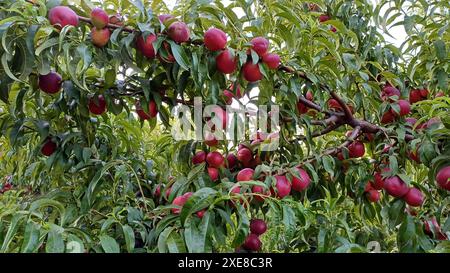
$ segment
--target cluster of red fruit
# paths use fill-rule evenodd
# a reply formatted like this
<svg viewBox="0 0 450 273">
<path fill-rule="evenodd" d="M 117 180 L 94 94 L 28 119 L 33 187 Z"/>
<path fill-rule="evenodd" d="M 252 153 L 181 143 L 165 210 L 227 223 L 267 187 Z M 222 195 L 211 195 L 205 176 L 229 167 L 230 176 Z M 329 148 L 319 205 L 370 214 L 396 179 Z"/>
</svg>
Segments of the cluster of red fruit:
<svg viewBox="0 0 450 273">
<path fill-rule="evenodd" d="M 204 33 L 204 41 L 205 47 L 212 51 L 221 51 L 216 57 L 216 67 L 218 71 L 224 74 L 230 74 L 236 71 L 237 67 L 238 59 L 233 50 L 226 48 L 227 40 L 226 35 L 222 30 L 215 28 L 211 28 Z M 257 61 L 249 59 L 242 67 L 243 78 L 250 82 L 255 82 L 260 80 L 263 78 L 263 74 L 261 73 L 259 64 L 261 61 L 266 64 L 269 69 L 277 69 L 280 64 L 280 58 L 277 54 L 268 52 L 269 42 L 265 37 L 255 37 L 250 41 L 251 49 L 252 50 L 257 53 L 259 60 Z M 250 56 L 250 50 L 246 53 Z"/>
<path fill-rule="evenodd" d="M 241 192 L 241 188 L 237 183 L 255 180 L 264 181 L 266 175 L 262 175 L 256 178 L 254 168 L 262 162 L 257 153 L 255 153 L 248 147 L 244 145 L 240 145 L 236 157 L 233 153 L 228 154 L 226 160 L 220 152 L 215 151 L 208 153 L 200 151 L 195 154 L 192 159 L 192 164 L 197 165 L 206 162 L 207 164 L 207 172 L 212 181 L 216 181 L 220 179 L 220 174 L 219 169 L 223 167 L 233 170 L 239 166 L 242 168 L 236 175 L 236 183 L 231 192 L 237 194 Z M 296 191 L 300 192 L 306 189 L 309 185 L 311 180 L 307 172 L 303 169 L 297 166 L 290 182 L 285 175 L 275 175 L 274 177 L 276 181 L 275 187 L 270 189 L 270 191 L 266 191 L 264 186 L 254 185 L 251 190 L 254 195 L 255 200 L 262 202 L 264 198 L 273 195 L 279 198 L 283 198 L 287 196 L 291 193 L 291 188 Z"/>
<path fill-rule="evenodd" d="M 244 242 L 241 247 L 246 250 L 251 251 L 260 251 L 262 246 L 261 240 L 260 240 L 259 236 L 263 234 L 267 231 L 267 226 L 264 220 L 260 219 L 252 219 L 250 222 L 250 233 L 246 238 Z"/>
<path fill-rule="evenodd" d="M 369 201 L 374 202 L 379 201 L 380 197 L 379 190 L 383 189 L 390 195 L 396 198 L 402 198 L 409 206 L 416 207 L 422 206 L 425 198 L 422 192 L 418 189 L 414 187 L 409 187 L 400 177 L 396 175 L 392 176 L 386 176 L 391 171 L 389 168 L 385 168 L 380 172 L 375 172 L 373 180 L 368 182 L 365 189 L 366 194 Z"/>
<path fill-rule="evenodd" d="M 412 89 L 409 94 L 409 100 L 402 99 L 400 91 L 389 83 L 387 83 L 382 90 L 381 96 L 382 100 L 390 102 L 390 109 L 384 113 L 381 119 L 381 123 L 387 124 L 392 122 L 400 117 L 406 116 L 411 113 L 411 104 L 413 104 L 423 100 L 427 100 L 429 96 L 429 91 L 426 89 Z M 436 122 L 438 120 L 432 119 L 429 121 L 424 123 L 417 126 L 416 129 L 425 129 Z M 413 127 L 417 121 L 415 118 L 410 117 L 405 119 Z M 438 92 L 434 97 L 440 97 L 444 95 L 443 92 Z"/>
<path fill-rule="evenodd" d="M 149 59 L 154 59 L 156 56 L 160 60 L 167 63 L 172 63 L 176 61 L 171 51 L 170 46 L 165 40 L 162 44 L 162 46 L 157 52 L 153 45 L 157 38 L 157 34 L 149 34 L 147 35 L 141 35 L 137 38 L 136 45 L 137 50 L 141 52 L 143 56 Z M 181 43 L 189 41 L 190 37 L 190 32 L 188 26 L 183 22 L 179 21 L 171 15 L 167 14 L 163 14 L 158 16 L 160 23 L 165 25 L 168 24 L 168 28 L 164 31 L 170 39 L 177 43 Z"/>
<path fill-rule="evenodd" d="M 91 37 L 92 43 L 96 46 L 100 48 L 104 47 L 109 41 L 111 33 L 109 28 L 106 27 L 109 23 L 109 17 L 107 13 L 103 10 L 100 8 L 94 8 L 91 12 L 90 16 L 93 27 L 91 30 Z"/>
</svg>

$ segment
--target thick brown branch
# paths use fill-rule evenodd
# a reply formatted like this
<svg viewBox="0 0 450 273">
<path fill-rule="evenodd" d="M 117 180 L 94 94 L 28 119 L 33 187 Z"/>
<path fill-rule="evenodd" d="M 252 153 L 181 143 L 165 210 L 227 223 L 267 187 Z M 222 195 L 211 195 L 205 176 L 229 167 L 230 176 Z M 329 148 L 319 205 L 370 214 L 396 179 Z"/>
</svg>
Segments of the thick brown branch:
<svg viewBox="0 0 450 273">
<path fill-rule="evenodd" d="M 347 104 L 343 101 L 341 97 L 336 94 L 335 91 L 331 91 L 330 94 L 339 104 L 342 108 L 347 119 L 350 120 L 354 120 L 353 115 Z"/>
</svg>

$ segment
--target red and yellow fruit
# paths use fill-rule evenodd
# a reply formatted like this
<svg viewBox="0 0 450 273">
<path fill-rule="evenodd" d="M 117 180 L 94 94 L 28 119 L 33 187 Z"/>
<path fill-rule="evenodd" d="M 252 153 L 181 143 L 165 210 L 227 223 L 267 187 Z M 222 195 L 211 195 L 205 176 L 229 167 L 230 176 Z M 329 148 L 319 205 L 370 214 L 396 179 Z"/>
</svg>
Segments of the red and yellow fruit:
<svg viewBox="0 0 450 273">
<path fill-rule="evenodd" d="M 109 21 L 109 17 L 108 15 L 103 9 L 99 8 L 95 8 L 91 11 L 90 18 L 91 16 L 91 21 L 95 28 L 99 29 L 103 29 L 104 28 L 108 25 Z"/>
<path fill-rule="evenodd" d="M 98 29 L 95 27 L 91 29 L 91 35 L 92 43 L 96 46 L 101 48 L 102 47 L 106 46 L 109 41 L 111 33 L 109 29 L 108 28 Z"/>
</svg>

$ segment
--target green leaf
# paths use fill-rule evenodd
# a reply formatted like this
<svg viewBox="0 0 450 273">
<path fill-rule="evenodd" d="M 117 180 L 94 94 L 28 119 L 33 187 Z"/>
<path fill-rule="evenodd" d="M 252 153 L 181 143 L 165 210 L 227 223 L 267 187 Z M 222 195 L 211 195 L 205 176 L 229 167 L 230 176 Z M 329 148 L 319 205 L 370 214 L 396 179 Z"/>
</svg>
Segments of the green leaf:
<svg viewBox="0 0 450 273">
<path fill-rule="evenodd" d="M 126 225 L 122 225 L 122 229 L 123 231 L 126 244 L 127 250 L 129 253 L 133 252 L 133 251 L 135 244 L 135 237 L 133 229 L 130 226 Z"/>
<path fill-rule="evenodd" d="M 194 193 L 184 205 L 181 211 L 180 216 L 180 220 L 183 226 L 188 216 L 189 217 L 192 214 L 205 208 L 211 204 L 214 199 L 217 195 L 217 191 L 211 188 L 206 187 L 201 189 Z"/>
<path fill-rule="evenodd" d="M 448 57 L 446 51 L 446 47 L 445 43 L 441 40 L 437 40 L 433 42 L 436 51 L 436 55 L 439 60 L 443 61 Z"/>
<path fill-rule="evenodd" d="M 107 253 L 120 253 L 120 249 L 119 245 L 114 238 L 111 237 L 107 235 L 104 235 L 100 236 L 100 242 L 102 247 L 106 254 Z"/>
<path fill-rule="evenodd" d="M 190 253 L 203 253 L 206 251 L 207 239 L 207 234 L 208 228 L 210 224 L 210 213 L 206 212 L 201 220 L 200 224 L 197 219 L 193 218 L 189 218 L 186 220 L 184 234 L 186 244 L 187 248 Z"/>
<path fill-rule="evenodd" d="M 65 248 L 64 241 L 61 234 L 59 230 L 52 228 L 48 234 L 47 238 L 46 247 L 46 252 L 49 253 L 63 253 Z"/>
<path fill-rule="evenodd" d="M 172 53 L 176 61 L 183 69 L 188 70 L 189 70 L 190 65 L 189 63 L 189 59 L 183 47 L 180 46 L 173 41 L 169 40 L 167 40 L 171 46 Z"/>
<path fill-rule="evenodd" d="M 36 252 L 39 247 L 39 244 L 40 226 L 35 223 L 31 221 L 29 221 L 26 226 L 24 234 L 24 238 L 22 244 L 21 252 L 24 253 L 29 253 Z"/>
</svg>

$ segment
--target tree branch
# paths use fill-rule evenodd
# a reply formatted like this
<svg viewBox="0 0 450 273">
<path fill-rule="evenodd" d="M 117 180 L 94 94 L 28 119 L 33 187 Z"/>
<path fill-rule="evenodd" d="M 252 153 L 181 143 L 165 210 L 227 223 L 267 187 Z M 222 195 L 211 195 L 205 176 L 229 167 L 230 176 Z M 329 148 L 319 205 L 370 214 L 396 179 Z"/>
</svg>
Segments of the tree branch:
<svg viewBox="0 0 450 273">
<path fill-rule="evenodd" d="M 331 91 L 330 94 L 339 104 L 342 108 L 344 112 L 346 118 L 351 121 L 351 120 L 355 119 L 353 117 L 353 115 L 347 104 L 343 101 L 341 97 L 336 94 L 335 91 Z"/>
</svg>

